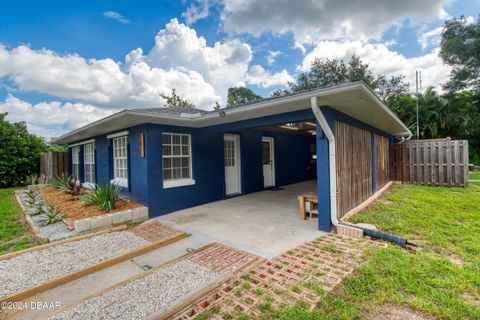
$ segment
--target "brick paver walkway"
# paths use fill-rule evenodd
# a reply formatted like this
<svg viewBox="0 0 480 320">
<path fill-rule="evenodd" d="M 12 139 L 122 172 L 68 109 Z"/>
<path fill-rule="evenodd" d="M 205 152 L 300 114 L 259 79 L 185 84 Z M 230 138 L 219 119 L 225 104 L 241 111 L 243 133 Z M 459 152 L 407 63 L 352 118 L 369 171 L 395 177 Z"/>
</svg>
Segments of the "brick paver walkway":
<svg viewBox="0 0 480 320">
<path fill-rule="evenodd" d="M 273 308 L 283 305 L 293 305 L 301 302 L 306 308 L 313 309 L 320 299 L 323 293 L 331 290 L 358 267 L 362 260 L 361 256 L 366 247 L 380 244 L 366 239 L 353 239 L 334 234 L 329 234 L 291 250 L 271 260 L 263 262 L 249 271 L 235 277 L 222 286 L 196 302 L 172 318 L 177 319 L 192 319 L 202 313 L 213 319 L 231 319 L 242 314 L 253 316 L 259 315 L 266 308 Z"/>
<path fill-rule="evenodd" d="M 153 222 L 144 223 L 129 229 L 128 231 L 133 233 L 138 236 L 150 242 L 155 242 L 163 240 L 185 233 L 184 231 L 175 228 L 163 223 L 159 221 L 151 221 Z"/>
<path fill-rule="evenodd" d="M 260 258 L 242 251 L 219 244 L 214 244 L 214 245 L 200 252 L 189 257 L 188 260 L 198 264 L 215 272 L 221 273 L 224 272 L 236 272 L 257 261 L 264 260 Z"/>
</svg>

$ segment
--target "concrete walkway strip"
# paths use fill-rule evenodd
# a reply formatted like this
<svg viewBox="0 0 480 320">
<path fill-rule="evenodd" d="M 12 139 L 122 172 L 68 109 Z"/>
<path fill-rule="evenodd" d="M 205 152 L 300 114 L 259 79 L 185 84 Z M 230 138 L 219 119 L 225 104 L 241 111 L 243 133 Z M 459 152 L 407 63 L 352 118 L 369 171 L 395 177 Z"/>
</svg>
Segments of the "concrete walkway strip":
<svg viewBox="0 0 480 320">
<path fill-rule="evenodd" d="M 114 229 L 104 232 L 45 245 L 18 253 L 0 257 L 0 302 L 8 302 L 19 301 L 33 295 L 85 276 L 121 262 L 146 253 L 190 236 L 187 233 L 158 222 L 141 224 L 128 230 L 120 231 Z"/>
<path fill-rule="evenodd" d="M 218 244 L 210 244 L 122 282 L 84 299 L 78 303 L 66 306 L 47 316 L 48 319 L 58 320 L 63 319 L 98 319 L 101 315 L 103 319 L 153 319 L 161 318 L 166 314 L 174 314 L 197 299 L 231 279 L 235 274 L 263 261 L 263 259 L 241 251 Z"/>
</svg>

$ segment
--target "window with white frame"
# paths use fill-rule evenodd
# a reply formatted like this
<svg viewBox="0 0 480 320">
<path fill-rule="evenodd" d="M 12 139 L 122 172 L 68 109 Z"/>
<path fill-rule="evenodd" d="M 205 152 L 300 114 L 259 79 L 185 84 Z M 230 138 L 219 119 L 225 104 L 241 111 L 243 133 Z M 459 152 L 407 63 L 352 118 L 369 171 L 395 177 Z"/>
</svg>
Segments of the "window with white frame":
<svg viewBox="0 0 480 320">
<path fill-rule="evenodd" d="M 162 137 L 163 151 L 163 173 L 164 187 L 181 186 L 179 185 L 193 184 L 194 182 L 192 179 L 191 137 L 189 134 L 163 133 Z M 175 182 L 181 182 L 176 185 Z M 182 181 L 186 183 L 181 184 Z"/>
<path fill-rule="evenodd" d="M 113 156 L 114 174 L 114 178 L 119 181 L 127 181 L 128 176 L 127 157 L 127 136 L 123 136 L 121 137 L 113 138 Z M 125 185 L 121 183 L 118 184 L 125 186 Z"/>
<path fill-rule="evenodd" d="M 84 182 L 94 184 L 95 182 L 95 145 L 94 143 L 84 144 Z"/>
<path fill-rule="evenodd" d="M 76 147 L 72 147 L 72 174 L 73 178 L 78 179 L 79 179 L 79 168 L 80 160 L 79 156 L 80 152 L 80 146 L 74 146 Z"/>
</svg>

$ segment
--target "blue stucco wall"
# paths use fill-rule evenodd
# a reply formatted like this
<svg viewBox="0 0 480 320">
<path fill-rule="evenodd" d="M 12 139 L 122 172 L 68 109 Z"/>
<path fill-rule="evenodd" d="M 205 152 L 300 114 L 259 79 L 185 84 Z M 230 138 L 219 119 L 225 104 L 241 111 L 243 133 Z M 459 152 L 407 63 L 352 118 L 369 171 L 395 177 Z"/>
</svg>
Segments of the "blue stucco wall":
<svg viewBox="0 0 480 320">
<path fill-rule="evenodd" d="M 204 128 L 192 128 L 176 127 L 152 124 L 145 124 L 125 129 L 129 131 L 128 139 L 129 151 L 129 186 L 122 191 L 124 195 L 149 207 L 151 217 L 210 202 L 225 199 L 223 140 L 223 134 L 236 134 L 240 135 L 242 176 L 241 175 L 242 195 L 263 190 L 262 147 L 262 136 L 273 137 L 275 142 L 275 160 L 276 186 L 280 186 L 317 178 L 319 202 L 319 229 L 327 231 L 332 228 L 330 220 L 330 207 L 328 141 L 318 125 L 316 136 L 301 136 L 276 132 L 261 131 L 257 128 L 290 122 L 315 119 L 310 109 L 267 117 L 264 117 Z M 162 175 L 162 132 L 173 132 L 191 134 L 192 148 L 192 167 L 195 185 L 164 189 Z M 96 171 L 97 183 L 109 183 L 113 176 L 112 150 L 111 141 L 105 136 L 94 137 L 96 145 Z M 335 132 L 334 121 L 337 120 L 384 135 L 386 134 L 359 121 L 327 107 L 321 107 L 333 132 Z M 310 147 L 315 143 L 317 150 L 317 165 L 311 163 Z M 140 133 L 144 133 L 145 141 L 145 158 L 140 157 Z"/>
</svg>

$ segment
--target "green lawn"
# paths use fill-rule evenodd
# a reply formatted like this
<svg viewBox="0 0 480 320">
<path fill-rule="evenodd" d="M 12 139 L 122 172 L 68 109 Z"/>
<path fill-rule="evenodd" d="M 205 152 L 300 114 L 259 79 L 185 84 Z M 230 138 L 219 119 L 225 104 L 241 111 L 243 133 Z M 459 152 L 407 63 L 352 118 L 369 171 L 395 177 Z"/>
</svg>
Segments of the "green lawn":
<svg viewBox="0 0 480 320">
<path fill-rule="evenodd" d="M 409 185 L 397 185 L 380 201 L 363 213 L 354 217 L 351 222 L 362 222 L 374 224 L 380 229 L 407 238 L 420 246 L 421 251 L 413 252 L 391 244 L 386 248 L 376 248 L 368 250 L 365 254 L 366 261 L 355 274 L 349 277 L 331 293 L 325 294 L 321 302 L 313 312 L 305 310 L 300 306 L 292 308 L 282 308 L 264 314 L 262 318 L 289 319 L 383 319 L 382 312 L 394 308 L 416 312 L 421 316 L 448 319 L 480 319 L 480 182 L 472 182 L 469 189 L 457 188 L 428 187 Z M 474 175 L 470 179 L 480 179 Z"/>
<path fill-rule="evenodd" d="M 471 172 L 470 175 L 470 179 L 473 180 L 480 180 L 480 171 L 475 171 L 477 172 Z"/>
<path fill-rule="evenodd" d="M 16 200 L 14 194 L 15 189 L 11 188 L 0 189 L 0 255 L 3 254 L 28 248 L 38 244 L 37 240 L 33 236 L 28 225 L 24 219 L 21 209 Z"/>
</svg>

